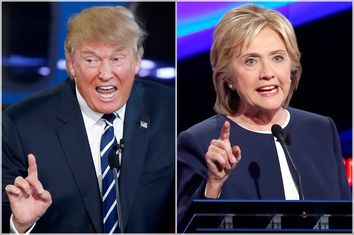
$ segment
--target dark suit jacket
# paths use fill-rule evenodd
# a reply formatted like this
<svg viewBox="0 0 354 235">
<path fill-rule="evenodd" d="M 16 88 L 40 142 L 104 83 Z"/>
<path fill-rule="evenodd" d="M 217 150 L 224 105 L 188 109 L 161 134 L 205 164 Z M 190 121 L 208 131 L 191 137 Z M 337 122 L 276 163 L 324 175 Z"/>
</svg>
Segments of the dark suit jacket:
<svg viewBox="0 0 354 235">
<path fill-rule="evenodd" d="M 32 153 L 36 156 L 39 179 L 43 185 L 52 195 L 53 203 L 44 215 L 38 220 L 33 232 L 90 232 L 94 233 L 103 231 L 102 206 L 100 193 L 91 153 L 83 120 L 75 93 L 74 82 L 68 79 L 57 87 L 18 104 L 3 113 L 3 157 L 2 161 L 3 211 L 3 232 L 8 232 L 10 210 L 7 196 L 3 188 L 8 184 L 12 184 L 17 175 L 27 176 L 27 154 Z M 175 125 L 174 92 L 169 89 L 155 83 L 136 80 L 127 104 L 124 125 L 124 136 L 125 148 L 123 154 L 120 180 L 122 209 L 125 232 L 174 232 L 174 187 Z M 149 124 L 147 128 L 141 127 L 140 120 Z"/>
<path fill-rule="evenodd" d="M 314 200 L 338 200 L 351 199 L 351 193 L 345 173 L 336 127 L 330 118 L 303 111 L 289 107 L 290 121 L 283 131 L 291 135 L 291 143 L 288 148 L 302 178 L 304 198 Z M 248 131 L 230 120 L 231 127 L 230 134 L 231 145 L 239 145 L 242 153 L 242 158 L 240 162 L 232 172 L 222 188 L 220 198 L 227 199 L 240 199 L 251 200 L 264 199 L 269 200 L 276 199 L 280 200 L 285 199 L 279 162 L 272 134 L 262 134 Z M 178 139 L 177 173 L 178 177 L 178 230 L 183 230 L 191 201 L 196 198 L 204 198 L 204 193 L 208 171 L 205 159 L 205 154 L 212 139 L 219 138 L 221 128 L 227 119 L 225 115 L 218 114 L 196 125 L 181 133 Z M 289 163 L 290 170 L 294 173 Z"/>
</svg>

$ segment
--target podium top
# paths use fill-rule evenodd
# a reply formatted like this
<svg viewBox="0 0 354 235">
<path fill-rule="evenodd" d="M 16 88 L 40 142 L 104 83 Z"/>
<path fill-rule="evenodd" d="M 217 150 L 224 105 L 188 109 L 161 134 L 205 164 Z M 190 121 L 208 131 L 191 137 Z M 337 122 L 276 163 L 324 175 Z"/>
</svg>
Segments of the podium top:
<svg viewBox="0 0 354 235">
<path fill-rule="evenodd" d="M 189 216 L 185 224 L 181 224 L 181 232 L 242 232 L 240 231 L 255 232 L 259 231 L 266 232 L 283 232 L 287 231 L 296 232 L 320 232 L 352 232 L 351 222 L 352 214 L 352 200 L 236 200 L 214 199 L 193 199 Z M 282 228 L 277 230 L 266 228 L 273 221 L 272 218 L 277 218 L 281 217 Z M 322 217 L 326 217 L 327 222 L 323 223 L 329 228 L 322 230 L 314 229 L 317 220 Z M 236 228 L 227 228 L 231 224 L 236 225 Z M 226 228 L 219 227 L 223 223 L 227 224 Z M 226 216 L 230 221 L 226 223 Z"/>
<path fill-rule="evenodd" d="M 218 199 L 194 199 L 193 201 L 191 210 L 193 214 L 198 213 L 225 213 L 248 214 L 322 214 L 340 215 L 347 214 L 352 214 L 352 200 L 240 200 Z"/>
</svg>

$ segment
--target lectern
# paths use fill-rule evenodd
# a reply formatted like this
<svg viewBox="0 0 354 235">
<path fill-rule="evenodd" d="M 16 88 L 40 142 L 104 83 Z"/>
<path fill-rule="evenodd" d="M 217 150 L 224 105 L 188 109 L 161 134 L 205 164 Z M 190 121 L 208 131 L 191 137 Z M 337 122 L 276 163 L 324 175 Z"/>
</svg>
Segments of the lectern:
<svg viewBox="0 0 354 235">
<path fill-rule="evenodd" d="M 336 201 L 298 200 L 294 201 L 284 200 L 241 200 L 200 199 L 193 200 L 191 208 L 188 214 L 181 232 L 186 233 L 252 233 L 270 233 L 303 232 L 307 233 L 316 232 L 321 232 L 352 233 L 352 201 Z"/>
</svg>

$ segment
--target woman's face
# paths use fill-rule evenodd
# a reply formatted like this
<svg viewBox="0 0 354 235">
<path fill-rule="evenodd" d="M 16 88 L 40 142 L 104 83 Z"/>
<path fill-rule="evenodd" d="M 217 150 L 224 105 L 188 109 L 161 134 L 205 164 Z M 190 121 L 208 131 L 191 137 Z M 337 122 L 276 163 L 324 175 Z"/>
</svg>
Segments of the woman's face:
<svg viewBox="0 0 354 235">
<path fill-rule="evenodd" d="M 249 47 L 238 56 L 233 59 L 231 66 L 233 78 L 232 83 L 235 87 L 240 97 L 240 105 L 238 111 L 245 112 L 253 110 L 257 111 L 261 110 L 266 111 L 276 111 L 280 109 L 289 92 L 291 81 L 290 77 L 291 67 L 291 62 L 285 45 L 281 37 L 273 30 L 266 27 L 257 35 Z"/>
</svg>

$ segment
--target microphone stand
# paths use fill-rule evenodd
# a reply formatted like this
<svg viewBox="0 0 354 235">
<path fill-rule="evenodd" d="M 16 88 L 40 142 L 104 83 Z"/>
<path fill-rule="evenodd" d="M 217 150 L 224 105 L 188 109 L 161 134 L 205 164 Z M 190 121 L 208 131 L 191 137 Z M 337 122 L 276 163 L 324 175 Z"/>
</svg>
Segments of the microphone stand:
<svg viewBox="0 0 354 235">
<path fill-rule="evenodd" d="M 110 157 L 111 158 L 109 162 L 111 164 L 109 164 L 112 170 L 113 170 L 113 174 L 115 183 L 116 196 L 117 204 L 117 208 L 116 206 L 118 217 L 118 224 L 120 231 L 120 233 L 123 233 L 123 226 L 124 226 L 123 222 L 121 205 L 120 194 L 118 177 L 118 173 L 120 170 L 120 166 L 119 159 L 121 159 L 122 153 L 124 148 L 123 144 L 123 140 L 121 138 L 120 143 L 121 144 L 117 144 L 115 150 L 114 154 L 111 154 Z"/>
<path fill-rule="evenodd" d="M 273 136 L 275 136 L 282 147 L 284 151 L 286 157 L 290 163 L 295 172 L 297 180 L 297 186 L 300 200 L 304 200 L 301 177 L 300 173 L 296 167 L 295 163 L 294 163 L 289 151 L 283 134 L 283 129 L 278 125 L 276 124 L 272 126 L 272 132 Z M 274 128 L 273 129 L 274 126 L 278 126 Z"/>
<path fill-rule="evenodd" d="M 285 153 L 287 159 L 288 159 L 296 174 L 296 178 L 297 178 L 299 194 L 300 200 L 304 200 L 304 197 L 302 188 L 302 184 L 301 177 L 300 173 L 296 167 L 296 165 L 295 165 L 286 145 L 284 140 L 283 138 L 281 142 L 278 138 L 278 141 L 281 145 Z"/>
</svg>

